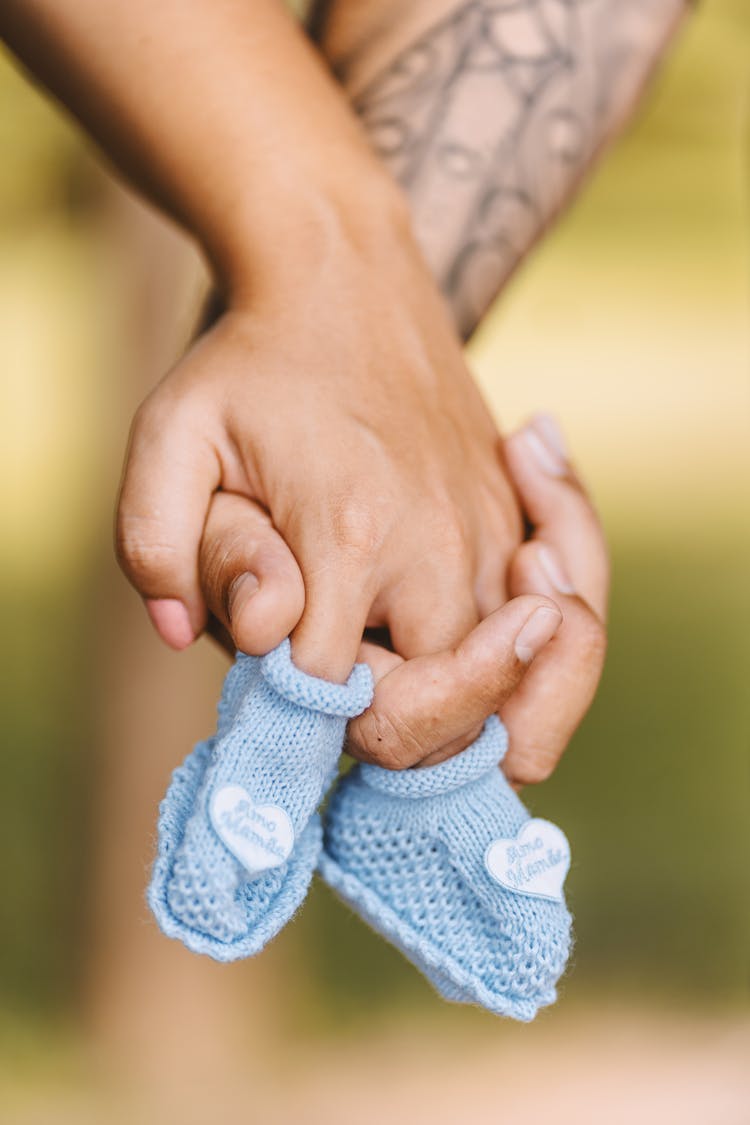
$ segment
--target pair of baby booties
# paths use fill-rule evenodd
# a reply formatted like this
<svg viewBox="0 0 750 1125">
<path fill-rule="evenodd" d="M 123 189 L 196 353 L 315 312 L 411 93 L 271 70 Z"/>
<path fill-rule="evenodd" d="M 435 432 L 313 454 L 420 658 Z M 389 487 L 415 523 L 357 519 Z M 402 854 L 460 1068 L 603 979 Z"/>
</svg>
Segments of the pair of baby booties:
<svg viewBox="0 0 750 1125">
<path fill-rule="evenodd" d="M 316 869 L 337 894 L 420 969 L 446 1000 L 480 1005 L 495 1013 L 527 1022 L 556 999 L 556 985 L 569 957 L 571 920 L 561 890 L 571 856 L 563 833 L 548 821 L 532 819 L 498 768 L 508 737 L 496 716 L 487 721 L 480 737 L 467 750 L 434 767 L 396 771 L 360 764 L 339 780 L 329 803 L 324 830 L 316 808 L 335 779 L 348 721 L 370 705 L 374 688 L 368 665 L 356 665 L 346 684 L 333 684 L 300 671 L 293 663 L 288 639 L 262 659 L 239 654 L 225 679 L 214 738 L 199 744 L 175 772 L 159 811 L 157 855 L 148 892 L 148 902 L 162 930 L 194 951 L 224 962 L 255 955 L 280 931 L 302 903 Z"/>
</svg>

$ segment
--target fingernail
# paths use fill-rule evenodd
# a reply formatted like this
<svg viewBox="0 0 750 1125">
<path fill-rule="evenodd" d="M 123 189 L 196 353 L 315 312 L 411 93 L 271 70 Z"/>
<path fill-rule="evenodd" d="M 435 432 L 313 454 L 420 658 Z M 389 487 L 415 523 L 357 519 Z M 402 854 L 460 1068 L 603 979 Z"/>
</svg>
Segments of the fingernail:
<svg viewBox="0 0 750 1125">
<path fill-rule="evenodd" d="M 174 649 L 181 650 L 189 646 L 195 640 L 195 633 L 191 625 L 188 611 L 183 602 L 178 599 L 145 599 L 146 608 L 152 623 L 163 640 Z"/>
<path fill-rule="evenodd" d="M 240 615 L 246 604 L 259 588 L 259 581 L 256 575 L 249 571 L 237 577 L 230 585 L 227 596 L 227 618 L 232 623 Z"/>
<path fill-rule="evenodd" d="M 556 448 L 548 444 L 530 424 L 522 432 L 526 445 L 540 468 L 547 474 L 556 477 L 561 477 L 565 475 L 567 470 L 567 463 L 560 455 Z"/>
<path fill-rule="evenodd" d="M 516 637 L 515 646 L 515 652 L 518 659 L 522 662 L 527 664 L 531 662 L 557 631 L 562 621 L 562 615 L 556 610 L 546 607 L 539 607 L 530 616 Z"/>
<path fill-rule="evenodd" d="M 556 552 L 552 548 L 540 544 L 537 548 L 537 554 L 541 567 L 554 589 L 561 593 L 569 595 L 575 594 L 576 590 Z"/>
<path fill-rule="evenodd" d="M 569 453 L 563 433 L 557 420 L 552 414 L 544 413 L 538 413 L 532 420 L 532 425 L 536 428 L 547 445 L 558 454 L 563 461 L 569 460 Z"/>
</svg>

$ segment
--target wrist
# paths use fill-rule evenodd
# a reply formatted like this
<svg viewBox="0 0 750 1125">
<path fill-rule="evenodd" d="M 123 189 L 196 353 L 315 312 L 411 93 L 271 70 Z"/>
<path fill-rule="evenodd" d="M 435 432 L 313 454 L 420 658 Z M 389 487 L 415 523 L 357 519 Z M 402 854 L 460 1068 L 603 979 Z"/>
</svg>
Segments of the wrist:
<svg viewBox="0 0 750 1125">
<path fill-rule="evenodd" d="M 222 223 L 202 241 L 228 307 L 255 306 L 264 294 L 291 291 L 317 277 L 322 267 L 341 260 L 341 255 L 353 255 L 365 262 L 376 263 L 398 247 L 408 246 L 412 238 L 408 205 L 398 185 L 374 159 L 341 160 L 333 175 L 327 170 L 310 171 L 297 165 L 276 178 L 266 177 L 262 187 L 254 188 L 238 204 L 229 223 Z"/>
</svg>

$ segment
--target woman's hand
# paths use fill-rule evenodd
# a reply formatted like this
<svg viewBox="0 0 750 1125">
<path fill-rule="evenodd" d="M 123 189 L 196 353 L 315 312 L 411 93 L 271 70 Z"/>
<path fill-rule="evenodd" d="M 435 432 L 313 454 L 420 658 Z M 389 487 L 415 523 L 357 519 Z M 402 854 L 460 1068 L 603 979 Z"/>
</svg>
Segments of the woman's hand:
<svg viewBox="0 0 750 1125">
<path fill-rule="evenodd" d="M 159 632 L 180 647 L 203 629 L 207 607 L 199 582 L 198 548 L 214 490 L 252 498 L 264 508 L 297 562 L 304 586 L 304 608 L 292 637 L 295 660 L 307 670 L 336 680 L 345 678 L 354 662 L 365 626 L 389 626 L 396 649 L 405 657 L 438 651 L 458 642 L 482 618 L 506 601 L 504 573 L 522 532 L 517 503 L 502 466 L 499 435 L 469 373 L 446 310 L 410 235 L 405 215 L 395 211 L 382 225 L 370 219 L 368 229 L 344 230 L 338 220 L 309 232 L 290 258 L 268 264 L 249 299 L 225 313 L 147 399 L 135 417 L 118 516 L 118 552 L 123 568 L 148 603 Z M 236 632 L 237 598 L 250 592 L 240 582 L 218 603 L 209 596 L 208 605 Z"/>
<path fill-rule="evenodd" d="M 365 623 L 388 624 L 405 656 L 451 645 L 505 598 L 498 561 L 508 557 L 520 538 L 520 520 L 497 454 L 497 433 L 465 366 L 446 308 L 410 232 L 406 201 L 372 150 L 335 80 L 279 0 L 110 0 L 10 1 L 0 6 L 0 30 L 21 59 L 61 98 L 124 173 L 196 238 L 208 261 L 228 311 L 151 394 L 134 420 L 116 530 L 120 560 L 166 640 L 182 647 L 202 630 L 207 615 L 198 575 L 198 550 L 212 494 L 219 488 L 251 497 L 265 507 L 299 563 L 305 587 L 304 613 L 292 641 L 296 660 L 308 670 L 343 680 L 354 661 Z"/>
</svg>

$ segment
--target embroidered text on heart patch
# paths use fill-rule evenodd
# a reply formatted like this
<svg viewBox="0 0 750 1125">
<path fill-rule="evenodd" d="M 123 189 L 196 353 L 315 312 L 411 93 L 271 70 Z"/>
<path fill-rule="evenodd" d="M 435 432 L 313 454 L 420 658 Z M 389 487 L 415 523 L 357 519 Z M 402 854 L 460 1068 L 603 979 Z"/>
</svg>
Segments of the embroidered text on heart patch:
<svg viewBox="0 0 750 1125">
<path fill-rule="evenodd" d="M 227 785 L 217 790 L 210 801 L 210 816 L 212 824 L 220 839 L 252 876 L 283 864 L 291 853 L 294 842 L 294 830 L 291 820 L 283 808 L 272 804 L 262 805 L 256 804 L 245 789 L 238 785 Z"/>
<path fill-rule="evenodd" d="M 514 892 L 562 902 L 562 888 L 570 863 L 570 848 L 564 833 L 555 825 L 543 819 L 533 818 L 524 823 L 515 839 L 499 839 L 490 844 L 485 855 L 485 864 L 490 875 L 501 885 Z"/>
</svg>

